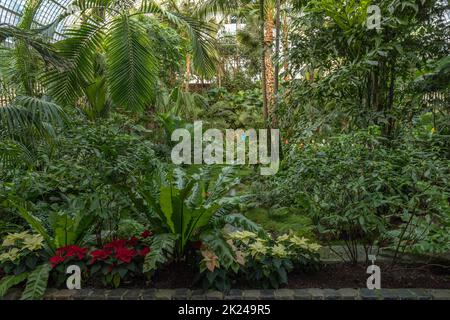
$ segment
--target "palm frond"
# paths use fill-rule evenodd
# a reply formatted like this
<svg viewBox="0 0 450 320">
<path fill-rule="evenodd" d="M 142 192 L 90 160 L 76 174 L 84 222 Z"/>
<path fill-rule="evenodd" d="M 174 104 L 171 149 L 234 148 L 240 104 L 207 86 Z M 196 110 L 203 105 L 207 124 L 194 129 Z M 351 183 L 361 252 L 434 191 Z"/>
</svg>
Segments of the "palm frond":
<svg viewBox="0 0 450 320">
<path fill-rule="evenodd" d="M 196 11 L 196 15 L 203 17 L 211 15 L 224 14 L 226 15 L 236 13 L 242 5 L 243 1 L 239 0 L 207 0 L 201 2 L 198 7 Z"/>
<path fill-rule="evenodd" d="M 60 103 L 72 103 L 81 95 L 83 86 L 90 83 L 94 75 L 95 54 L 97 49 L 101 47 L 104 36 L 104 22 L 97 19 L 86 19 L 79 27 L 67 29 L 65 32 L 67 38 L 55 44 L 59 54 L 67 59 L 66 67 L 61 70 L 56 68 L 49 71 L 43 78 L 44 83 L 48 85 L 50 94 Z"/>
<path fill-rule="evenodd" d="M 34 49 L 41 57 L 44 61 L 55 67 L 62 67 L 65 63 L 64 58 L 60 56 L 52 44 L 45 40 L 41 33 L 40 34 L 41 30 L 23 30 L 11 25 L 5 24 L 0 24 L 0 43 L 9 38 L 13 39 L 15 41 L 19 40 L 26 44 L 29 47 Z"/>
<path fill-rule="evenodd" d="M 19 165 L 23 163 L 30 165 L 35 162 L 36 158 L 32 152 L 23 144 L 17 141 L 10 139 L 0 139 L 0 169 L 10 169 L 15 168 Z"/>
<path fill-rule="evenodd" d="M 214 35 L 216 34 L 218 29 L 216 24 L 209 22 L 201 21 L 191 17 L 186 16 L 177 12 L 172 12 L 164 10 L 152 0 L 143 0 L 139 12 L 142 13 L 150 13 L 158 15 L 165 19 L 179 29 L 180 29 L 188 33 L 193 52 L 193 62 L 195 70 L 198 74 L 205 76 L 210 76 L 214 74 L 218 58 L 216 47 L 215 39 Z"/>
<path fill-rule="evenodd" d="M 107 40 L 107 54 L 108 74 L 111 96 L 114 103 L 132 110 L 143 110 L 153 98 L 154 90 L 158 69 L 156 59 L 151 50 L 151 44 L 146 32 L 145 27 L 132 17 L 125 15 L 121 15 L 113 20 Z"/>
<path fill-rule="evenodd" d="M 39 98 L 27 96 L 18 96 L 14 101 L 15 104 L 21 105 L 25 107 L 31 114 L 32 119 L 36 121 L 49 123 L 56 125 L 64 125 L 67 121 L 67 117 L 63 109 L 58 105 L 54 103 L 43 98 Z"/>
<path fill-rule="evenodd" d="M 11 104 L 0 108 L 0 122 L 1 126 L 0 137 L 8 137 L 23 142 L 29 140 L 31 137 L 36 138 L 45 138 L 50 136 L 49 133 L 52 130 L 51 125 L 62 125 L 66 122 L 67 118 L 63 110 L 56 104 L 45 99 L 25 96 L 18 96 Z"/>
<path fill-rule="evenodd" d="M 72 3 L 82 11 L 89 10 L 89 9 L 106 8 L 110 7 L 115 1 L 116 0 L 76 0 Z"/>
</svg>

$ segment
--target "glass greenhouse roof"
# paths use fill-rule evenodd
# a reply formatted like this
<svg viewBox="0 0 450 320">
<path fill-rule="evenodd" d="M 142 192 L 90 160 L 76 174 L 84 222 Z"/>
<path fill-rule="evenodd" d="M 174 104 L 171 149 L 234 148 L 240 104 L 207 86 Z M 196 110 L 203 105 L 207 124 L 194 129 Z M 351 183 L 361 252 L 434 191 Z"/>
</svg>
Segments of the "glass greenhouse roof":
<svg viewBox="0 0 450 320">
<path fill-rule="evenodd" d="M 39 8 L 35 16 L 33 27 L 41 27 L 50 24 L 56 20 L 59 15 L 63 13 L 73 0 L 42 0 Z M 0 0 L 0 24 L 4 24 L 17 25 L 19 22 L 25 7 L 27 0 Z M 56 28 L 54 36 L 55 40 L 60 40 L 62 37 L 61 31 L 66 21 L 62 21 Z"/>
</svg>

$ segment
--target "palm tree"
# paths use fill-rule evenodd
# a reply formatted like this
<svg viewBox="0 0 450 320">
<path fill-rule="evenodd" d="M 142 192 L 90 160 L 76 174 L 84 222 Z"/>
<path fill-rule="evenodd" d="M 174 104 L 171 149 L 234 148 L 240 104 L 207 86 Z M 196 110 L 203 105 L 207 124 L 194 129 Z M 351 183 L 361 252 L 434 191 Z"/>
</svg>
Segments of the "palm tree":
<svg viewBox="0 0 450 320">
<path fill-rule="evenodd" d="M 284 75 L 284 79 L 286 82 L 290 80 L 289 67 L 289 60 L 288 56 L 289 48 L 289 36 L 288 19 L 288 15 L 286 11 L 284 11 L 283 14 L 283 19 L 282 30 L 283 37 L 282 41 L 283 47 L 283 51 L 284 57 L 283 61 Z"/>
<path fill-rule="evenodd" d="M 263 50 L 265 77 L 265 93 L 266 97 L 268 113 L 268 119 L 273 121 L 274 117 L 273 111 L 275 103 L 275 78 L 274 67 L 272 59 L 273 55 L 272 45 L 274 40 L 273 34 L 274 26 L 274 12 L 275 14 L 274 1 L 272 0 L 260 0 L 263 4 L 264 18 L 264 24 Z"/>
<path fill-rule="evenodd" d="M 32 63 L 51 66 L 56 69 L 63 66 L 65 62 L 48 42 L 43 39 L 40 30 L 33 30 L 6 25 L 0 25 L 0 44 L 7 38 L 12 38 L 16 46 L 12 47 L 2 46 L 1 55 L 0 79 L 4 85 L 13 87 L 13 94 L 7 106 L 0 106 L 0 167 L 14 168 L 23 164 L 30 166 L 34 164 L 38 150 L 42 145 L 53 146 L 56 127 L 63 125 L 66 121 L 66 117 L 62 109 L 46 97 L 35 97 L 27 96 L 28 93 L 35 94 L 34 85 L 34 78 L 37 74 L 38 70 Z M 30 74 L 24 74 L 27 69 Z"/>
<path fill-rule="evenodd" d="M 178 12 L 173 12 L 166 10 L 151 0 L 138 1 L 134 0 L 121 1 L 117 0 L 76 0 L 75 4 L 81 9 L 78 25 L 70 28 L 65 31 L 67 38 L 55 44 L 58 51 L 62 56 L 66 57 L 69 62 L 65 70 L 52 69 L 45 75 L 45 82 L 48 86 L 51 94 L 58 102 L 66 104 L 74 103 L 80 97 L 84 95 L 85 88 L 97 80 L 94 67 L 99 54 L 106 57 L 106 85 L 113 104 L 122 107 L 132 110 L 144 110 L 153 100 L 157 89 L 158 59 L 154 56 L 155 48 L 152 44 L 144 24 L 140 22 L 138 18 L 157 19 L 167 23 L 183 32 L 188 36 L 192 50 L 192 63 L 199 74 L 210 75 L 215 71 L 216 54 L 214 38 L 215 26 L 210 23 L 203 22 Z"/>
<path fill-rule="evenodd" d="M 27 96 L 17 96 L 9 105 L 0 107 L 0 168 L 10 168 L 19 166 L 23 164 L 30 166 L 34 164 L 39 147 L 43 145 L 53 146 L 56 126 L 63 126 L 66 122 L 66 117 L 64 112 L 59 106 L 45 98 L 35 98 Z"/>
<path fill-rule="evenodd" d="M 207 0 L 202 3 L 198 12 L 201 16 L 213 13 L 218 13 L 230 15 L 243 14 L 244 16 L 249 13 L 255 13 L 251 10 L 242 10 L 242 8 L 258 8 L 260 21 L 261 53 L 261 67 L 262 71 L 261 76 L 262 81 L 263 103 L 263 111 L 266 122 L 277 123 L 274 112 L 275 98 L 275 74 L 274 70 L 272 46 L 274 39 L 273 33 L 275 25 L 275 6 L 276 0 L 261 0 L 257 1 L 253 0 Z"/>
<path fill-rule="evenodd" d="M 32 53 L 29 47 L 22 40 L 18 40 L 15 46 L 16 65 L 16 69 L 19 75 L 23 87 L 24 93 L 31 96 L 33 94 L 35 87 L 35 78 L 38 66 L 38 60 Z M 23 30 L 30 30 L 34 17 L 38 9 L 41 4 L 42 0 L 28 0 L 23 13 L 17 27 Z"/>
<path fill-rule="evenodd" d="M 180 35 L 184 42 L 185 60 L 184 85 L 185 91 L 189 91 L 189 83 L 192 76 L 193 71 L 198 73 L 204 76 L 210 76 L 213 74 L 209 73 L 205 74 L 202 70 L 197 71 L 194 64 L 194 70 L 192 70 L 192 64 L 191 59 L 193 52 L 192 44 L 190 40 L 189 34 L 185 30 L 181 30 Z M 162 2 L 166 9 L 183 16 L 195 19 L 195 10 L 193 9 L 196 5 L 194 0 L 166 0 Z M 215 57 L 215 63 L 217 64 L 219 58 Z M 213 24 L 210 25 L 213 26 Z"/>
</svg>

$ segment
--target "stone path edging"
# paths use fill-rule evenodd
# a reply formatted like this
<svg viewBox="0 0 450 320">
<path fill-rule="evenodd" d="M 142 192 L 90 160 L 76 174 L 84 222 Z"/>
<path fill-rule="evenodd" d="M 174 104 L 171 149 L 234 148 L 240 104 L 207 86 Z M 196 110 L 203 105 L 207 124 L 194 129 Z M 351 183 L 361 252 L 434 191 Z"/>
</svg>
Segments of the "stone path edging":
<svg viewBox="0 0 450 320">
<path fill-rule="evenodd" d="M 188 290 L 190 289 L 115 289 L 111 290 L 99 289 L 66 290 L 48 289 L 44 297 L 45 300 L 450 300 L 450 289 L 383 289 L 379 290 L 357 289 L 352 289 L 348 288 L 335 290 L 333 289 L 316 289 L 289 289 L 267 290 L 240 290 L 234 289 L 225 294 L 218 291 Z M 20 298 L 20 290 L 13 289 L 5 296 L 5 300 L 14 300 Z"/>
</svg>

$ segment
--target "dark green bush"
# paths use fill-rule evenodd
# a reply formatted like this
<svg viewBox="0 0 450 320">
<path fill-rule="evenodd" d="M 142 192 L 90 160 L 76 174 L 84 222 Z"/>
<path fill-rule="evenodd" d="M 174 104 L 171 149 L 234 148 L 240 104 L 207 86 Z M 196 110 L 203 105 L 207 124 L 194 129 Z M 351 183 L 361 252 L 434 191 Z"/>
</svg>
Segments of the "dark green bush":
<svg viewBox="0 0 450 320">
<path fill-rule="evenodd" d="M 448 237 L 443 237 L 439 242 L 437 235 L 447 231 L 450 212 L 449 201 L 450 192 L 449 188 L 450 170 L 446 149 L 448 136 L 439 135 L 423 129 L 411 130 L 395 141 L 388 141 L 380 135 L 378 128 L 372 128 L 368 130 L 334 136 L 321 141 L 297 141 L 289 145 L 289 151 L 283 165 L 284 169 L 268 184 L 267 189 L 274 189 L 278 204 L 299 208 L 313 220 L 322 239 L 344 241 L 348 250 L 348 255 L 353 261 L 357 261 L 357 244 L 363 245 L 368 252 L 374 245 L 389 247 L 399 253 L 412 250 L 440 251 L 445 252 L 448 248 Z M 427 244 L 427 240 L 433 242 L 433 249 Z"/>
</svg>

